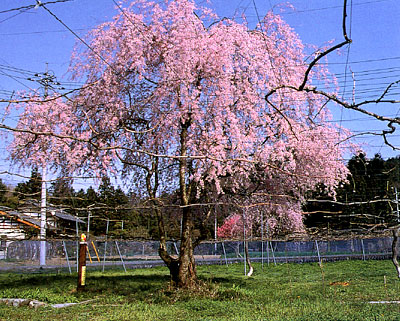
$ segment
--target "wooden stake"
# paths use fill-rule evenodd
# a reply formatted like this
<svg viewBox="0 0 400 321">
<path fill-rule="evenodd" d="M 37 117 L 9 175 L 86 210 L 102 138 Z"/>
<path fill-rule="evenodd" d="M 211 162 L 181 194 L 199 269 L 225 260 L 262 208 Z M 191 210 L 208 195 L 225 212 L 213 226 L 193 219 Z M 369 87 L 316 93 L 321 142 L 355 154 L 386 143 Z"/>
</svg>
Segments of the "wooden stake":
<svg viewBox="0 0 400 321">
<path fill-rule="evenodd" d="M 77 291 L 81 291 L 84 290 L 86 283 L 86 265 L 87 247 L 86 236 L 85 234 L 81 234 L 81 240 L 79 244 L 79 252 L 78 273 L 78 282 Z"/>
</svg>

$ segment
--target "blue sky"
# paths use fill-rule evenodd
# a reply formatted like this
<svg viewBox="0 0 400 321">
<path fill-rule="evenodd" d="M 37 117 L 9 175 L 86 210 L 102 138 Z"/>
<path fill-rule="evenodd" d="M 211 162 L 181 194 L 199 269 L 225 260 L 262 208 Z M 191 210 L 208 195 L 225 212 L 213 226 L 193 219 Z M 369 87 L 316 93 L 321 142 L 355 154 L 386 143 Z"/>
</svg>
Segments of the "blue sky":
<svg viewBox="0 0 400 321">
<path fill-rule="evenodd" d="M 1 0 L 0 5 L 0 41 L 1 45 L 0 64 L 0 99 L 8 99 L 11 92 L 37 88 L 38 84 L 28 79 L 34 77 L 35 73 L 44 72 L 47 64 L 49 69 L 66 88 L 75 87 L 69 80 L 67 71 L 73 46 L 78 40 L 76 36 L 52 16 L 42 8 L 24 10 L 9 10 L 36 4 L 36 0 Z M 348 29 L 353 42 L 349 48 L 343 48 L 340 54 L 331 54 L 328 58 L 330 71 L 337 74 L 340 87 L 340 94 L 351 97 L 353 83 L 351 71 L 355 73 L 356 85 L 356 98 L 360 100 L 377 98 L 385 87 L 391 82 L 400 78 L 400 0 L 348 0 Z M 292 28 L 297 32 L 304 43 L 322 47 L 332 40 L 336 43 L 342 41 L 342 0 L 294 0 L 290 2 L 295 9 L 284 8 L 282 15 Z M 78 35 L 82 37 L 93 27 L 112 18 L 117 13 L 113 0 L 75 0 L 46 6 L 66 25 Z M 239 16 L 244 12 L 251 24 L 255 24 L 259 16 L 263 16 L 267 11 L 273 9 L 276 13 L 280 12 L 280 0 L 216 0 L 208 4 L 221 16 Z M 331 106 L 334 120 L 358 133 L 368 131 L 377 133 L 385 127 L 378 122 L 358 113 Z M 369 157 L 380 152 L 384 158 L 400 155 L 383 144 L 382 138 L 371 135 L 360 136 L 357 141 L 362 144 Z M 370 108 L 390 116 L 400 116 L 400 104 L 377 105 Z M 1 145 L 0 171 L 9 170 L 4 145 Z M 400 147 L 400 128 L 399 135 L 395 134 L 391 139 L 392 143 Z M 397 86 L 391 93 L 391 99 L 400 96 L 400 90 Z M 15 177 L 2 177 L 5 181 L 12 183 L 19 180 Z M 199 0 L 199 4 L 207 3 Z"/>
</svg>

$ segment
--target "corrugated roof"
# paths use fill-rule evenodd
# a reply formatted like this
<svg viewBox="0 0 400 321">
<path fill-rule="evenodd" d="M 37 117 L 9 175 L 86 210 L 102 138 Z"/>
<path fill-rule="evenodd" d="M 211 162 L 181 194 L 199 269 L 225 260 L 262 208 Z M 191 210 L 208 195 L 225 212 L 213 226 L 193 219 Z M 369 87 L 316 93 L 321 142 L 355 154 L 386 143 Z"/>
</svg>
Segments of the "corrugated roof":
<svg viewBox="0 0 400 321">
<path fill-rule="evenodd" d="M 40 229 L 40 221 L 32 218 L 31 217 L 24 214 L 3 206 L 0 206 L 0 215 L 5 216 L 11 219 L 15 219 L 17 221 L 26 225 L 34 227 Z"/>
<path fill-rule="evenodd" d="M 77 217 L 67 213 L 65 211 L 58 209 L 56 209 L 54 215 L 58 218 L 65 220 L 67 220 L 80 223 L 85 223 L 84 221 Z"/>
</svg>

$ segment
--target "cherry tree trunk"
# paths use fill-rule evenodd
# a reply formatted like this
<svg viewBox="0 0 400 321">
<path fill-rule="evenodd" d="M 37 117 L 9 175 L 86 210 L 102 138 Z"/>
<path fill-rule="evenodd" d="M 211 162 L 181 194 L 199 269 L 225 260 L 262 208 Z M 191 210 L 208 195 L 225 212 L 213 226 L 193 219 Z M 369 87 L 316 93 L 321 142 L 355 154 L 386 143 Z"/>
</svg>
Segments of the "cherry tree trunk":
<svg viewBox="0 0 400 321">
<path fill-rule="evenodd" d="M 189 208 L 183 209 L 182 230 L 180 249 L 178 259 L 168 254 L 164 226 L 162 219 L 161 211 L 159 209 L 155 211 L 158 213 L 159 224 L 160 240 L 159 255 L 170 271 L 171 283 L 172 286 L 178 288 L 189 288 L 193 286 L 197 283 L 197 278 L 194 255 L 194 247 L 192 235 L 193 233 L 193 223 L 191 213 Z"/>
<path fill-rule="evenodd" d="M 191 287 L 195 285 L 197 281 L 197 276 L 196 271 L 194 254 L 193 237 L 193 224 L 191 212 L 188 208 L 183 208 L 182 232 L 179 257 L 178 258 L 178 270 L 174 271 L 170 270 L 172 279 L 177 287 L 182 288 L 186 288 Z M 176 272 L 176 275 L 172 274 Z"/>
</svg>

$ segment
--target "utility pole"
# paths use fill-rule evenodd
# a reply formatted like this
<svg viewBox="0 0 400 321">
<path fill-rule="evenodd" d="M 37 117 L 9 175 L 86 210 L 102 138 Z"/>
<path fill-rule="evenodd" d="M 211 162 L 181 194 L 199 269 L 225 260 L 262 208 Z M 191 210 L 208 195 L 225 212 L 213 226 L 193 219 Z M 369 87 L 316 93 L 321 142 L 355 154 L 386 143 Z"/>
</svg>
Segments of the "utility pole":
<svg viewBox="0 0 400 321">
<path fill-rule="evenodd" d="M 46 200 L 47 196 L 46 183 L 46 165 L 43 165 L 42 174 L 41 200 L 41 205 L 40 226 L 40 266 L 42 266 L 46 265 L 46 217 L 47 207 Z"/>
<path fill-rule="evenodd" d="M 41 238 L 40 247 L 40 266 L 46 265 L 46 230 L 47 216 L 46 218 L 47 210 L 47 205 L 46 201 L 47 197 L 46 178 L 46 165 L 48 164 L 43 164 L 42 173 L 41 199 L 41 208 L 40 231 L 40 240 Z M 44 98 L 48 97 L 48 80 L 44 84 Z M 46 62 L 46 70 L 45 75 L 49 74 L 48 73 L 48 65 Z"/>
<path fill-rule="evenodd" d="M 41 195 L 40 230 L 40 266 L 46 265 L 46 226 L 47 220 L 46 216 L 47 212 L 47 205 L 46 201 L 47 197 L 47 192 L 46 183 L 47 177 L 46 162 L 42 166 L 42 178 Z M 54 85 L 61 85 L 56 80 L 56 78 L 53 73 L 48 71 L 48 63 L 46 63 L 46 69 L 44 73 L 40 73 L 34 74 L 35 78 L 28 78 L 28 80 L 37 82 L 44 87 L 44 100 L 46 100 L 48 93 L 48 89 Z"/>
</svg>

